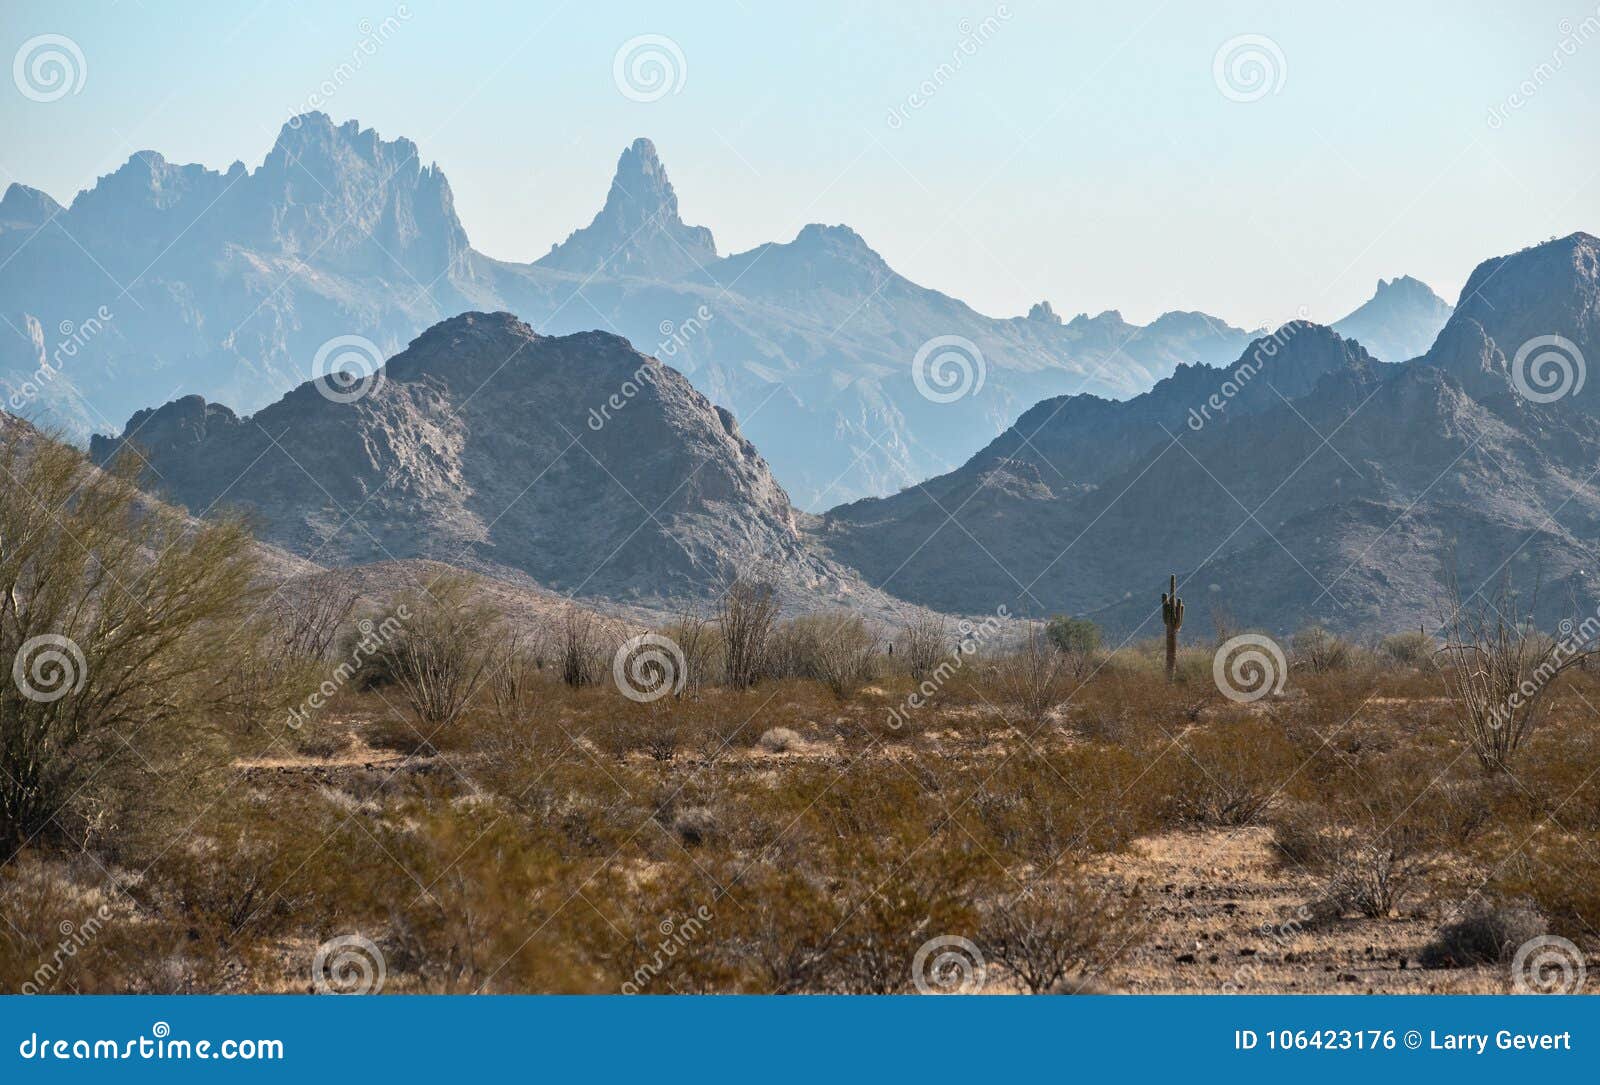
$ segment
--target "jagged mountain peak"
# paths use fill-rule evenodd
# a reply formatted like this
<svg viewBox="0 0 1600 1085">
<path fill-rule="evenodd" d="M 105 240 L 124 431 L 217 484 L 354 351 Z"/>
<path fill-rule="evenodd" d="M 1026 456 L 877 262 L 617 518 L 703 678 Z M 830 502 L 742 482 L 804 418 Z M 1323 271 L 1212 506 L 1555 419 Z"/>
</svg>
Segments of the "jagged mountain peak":
<svg viewBox="0 0 1600 1085">
<path fill-rule="evenodd" d="M 670 276 L 694 273 L 717 258 L 714 239 L 709 228 L 685 225 L 680 215 L 678 198 L 652 141 L 641 136 L 622 152 L 603 206 L 590 225 L 576 231 L 536 263 L 540 266 L 584 274 L 600 271 L 616 275 L 643 276 Z"/>
<path fill-rule="evenodd" d="M 1049 324 L 1062 325 L 1062 318 L 1057 314 L 1048 300 L 1043 300 L 1030 307 L 1025 319 Z"/>
<path fill-rule="evenodd" d="M 1370 299 L 1345 317 L 1333 324 L 1334 328 L 1347 337 L 1357 339 L 1377 356 L 1389 362 L 1401 362 L 1418 356 L 1427 350 L 1452 314 L 1452 307 L 1420 280 L 1408 275 L 1402 275 L 1388 280 L 1380 278 Z"/>
<path fill-rule="evenodd" d="M 0 199 L 0 229 L 19 228 L 36 228 L 63 211 L 60 204 L 43 191 L 15 182 L 7 187 L 4 197 Z"/>
</svg>

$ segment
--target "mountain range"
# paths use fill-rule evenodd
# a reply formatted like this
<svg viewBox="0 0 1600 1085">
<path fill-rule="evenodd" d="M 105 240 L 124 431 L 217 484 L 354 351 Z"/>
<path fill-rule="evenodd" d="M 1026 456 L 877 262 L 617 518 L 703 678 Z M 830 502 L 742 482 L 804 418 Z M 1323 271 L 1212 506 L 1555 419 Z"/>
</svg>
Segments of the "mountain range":
<svg viewBox="0 0 1600 1085">
<path fill-rule="evenodd" d="M 655 606 L 708 596 L 733 573 L 759 570 L 811 605 L 844 602 L 890 612 L 900 599 L 952 613 L 1086 614 L 1120 637 L 1150 632 L 1159 584 L 1175 571 L 1194 625 L 1289 632 L 1313 621 L 1346 631 L 1388 632 L 1438 623 L 1452 579 L 1471 594 L 1505 574 L 1523 589 L 1540 586 L 1542 614 L 1563 617 L 1600 603 L 1594 538 L 1600 525 L 1600 410 L 1584 386 L 1584 358 L 1600 350 L 1600 240 L 1580 233 L 1482 263 L 1443 330 L 1421 357 L 1388 364 L 1330 328 L 1298 320 L 1250 343 L 1230 366 L 1183 364 L 1146 393 L 1121 401 L 1081 393 L 1042 400 L 960 468 L 885 498 L 860 499 L 814 516 L 797 509 L 727 410 L 714 406 L 681 375 L 606 332 L 541 337 L 513 315 L 470 313 L 439 323 L 390 361 L 368 393 L 347 404 L 324 383 L 309 382 L 250 418 L 192 396 L 134 416 L 120 440 L 95 440 L 100 460 L 131 441 L 149 458 L 151 485 L 193 512 L 239 504 L 260 518 L 267 541 L 314 560 L 442 559 L 578 594 Z"/>
<path fill-rule="evenodd" d="M 955 612 L 1009 603 L 1024 613 L 1086 613 L 1119 632 L 1150 631 L 1157 589 L 1167 572 L 1177 572 L 1192 622 L 1286 632 L 1315 621 L 1338 629 L 1390 631 L 1438 624 L 1452 580 L 1469 596 L 1507 576 L 1525 598 L 1538 586 L 1540 612 L 1556 618 L 1591 612 L 1600 598 L 1600 561 L 1595 552 L 1600 500 L 1591 482 L 1600 470 L 1600 399 L 1583 385 L 1585 358 L 1600 357 L 1600 240 L 1582 232 L 1480 264 L 1437 340 L 1415 360 L 1387 365 L 1332 329 L 1297 322 L 1253 343 L 1232 367 L 1184 366 L 1146 393 L 1120 403 L 1082 394 L 1043 401 L 960 469 L 886 499 L 864 499 L 829 512 L 820 533 L 830 551 L 883 591 Z"/>
<path fill-rule="evenodd" d="M 63 207 L 45 193 L 14 183 L 0 200 L 0 319 L 0 384 L 6 407 L 85 441 L 90 433 L 115 434 L 132 411 L 188 394 L 254 413 L 316 374 L 316 360 L 329 342 L 360 337 L 373 367 L 438 322 L 468 311 L 510 311 L 547 337 L 604 329 L 669 362 L 713 402 L 733 412 L 800 508 L 818 511 L 855 498 L 884 495 L 956 467 L 1038 400 L 1076 391 L 1118 398 L 1140 393 L 1184 363 L 1223 363 L 1237 356 L 1252 335 L 1207 314 L 1175 311 L 1139 327 L 1113 311 L 1063 320 L 1043 301 L 1021 317 L 993 318 L 899 275 L 849 226 L 809 224 L 791 241 L 720 256 L 710 230 L 682 222 L 677 197 L 653 144 L 641 138 L 625 150 L 595 220 L 529 263 L 494 260 L 472 249 L 442 170 L 422 163 L 417 145 L 311 112 L 289 120 L 259 167 L 212 170 L 141 151 Z M 1441 326 L 1449 309 L 1416 280 L 1398 278 L 1341 325 L 1389 362 L 1411 357 Z M 943 337 L 969 344 L 982 383 L 950 402 L 936 402 L 919 392 L 912 365 L 924 344 Z"/>
</svg>

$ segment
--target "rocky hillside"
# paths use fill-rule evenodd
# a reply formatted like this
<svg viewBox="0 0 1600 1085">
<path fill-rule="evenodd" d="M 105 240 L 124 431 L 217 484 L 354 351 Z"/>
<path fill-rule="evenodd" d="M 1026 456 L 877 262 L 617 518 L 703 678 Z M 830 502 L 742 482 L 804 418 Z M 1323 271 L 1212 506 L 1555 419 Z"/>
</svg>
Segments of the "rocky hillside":
<svg viewBox="0 0 1600 1085">
<path fill-rule="evenodd" d="M 738 571 L 767 574 L 813 605 L 832 599 L 876 605 L 854 575 L 815 555 L 781 486 L 727 411 L 714 406 L 679 374 L 603 331 L 544 337 L 510 314 L 466 313 L 429 328 L 367 384 L 350 388 L 329 381 L 309 382 L 249 417 L 192 395 L 134 415 L 118 439 L 95 438 L 91 455 L 101 461 L 130 441 L 148 458 L 151 487 L 197 514 L 237 506 L 256 518 L 262 538 L 319 563 L 341 565 L 422 557 L 530 580 L 567 594 L 647 604 L 706 597 Z"/>
<path fill-rule="evenodd" d="M 827 514 L 824 533 L 834 553 L 884 590 L 933 606 L 974 612 L 1004 602 L 1038 613 L 1088 613 L 1122 634 L 1159 629 L 1158 590 L 1168 569 L 1178 572 L 1192 623 L 1208 636 L 1214 623 L 1242 623 L 1284 632 L 1314 621 L 1349 630 L 1394 631 L 1436 621 L 1452 574 L 1470 591 L 1507 571 L 1527 590 L 1540 583 L 1542 609 L 1565 616 L 1600 599 L 1600 557 L 1594 553 L 1600 503 L 1591 475 L 1600 457 L 1594 390 L 1580 387 L 1581 357 L 1600 357 L 1600 285 L 1595 237 L 1579 234 L 1481 264 L 1432 350 L 1405 366 L 1380 365 L 1359 346 L 1315 325 L 1292 325 L 1254 344 L 1230 368 L 1185 367 L 1147 394 L 1122 403 L 1075 396 L 1042 403 L 961 469 L 888 499 L 857 502 Z M 1523 346 L 1546 335 L 1566 342 L 1570 367 Z"/>
</svg>

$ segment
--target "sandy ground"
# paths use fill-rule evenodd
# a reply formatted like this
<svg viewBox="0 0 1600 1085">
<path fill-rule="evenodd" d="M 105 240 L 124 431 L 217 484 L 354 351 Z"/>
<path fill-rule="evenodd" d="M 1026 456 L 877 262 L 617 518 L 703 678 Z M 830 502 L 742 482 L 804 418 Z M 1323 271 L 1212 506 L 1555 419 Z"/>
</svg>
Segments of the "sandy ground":
<svg viewBox="0 0 1600 1085">
<path fill-rule="evenodd" d="M 1385 919 L 1347 918 L 1319 930 L 1296 920 L 1300 908 L 1316 894 L 1316 879 L 1275 862 L 1268 828 L 1247 828 L 1168 833 L 1135 842 L 1126 854 L 1109 857 L 1101 866 L 1126 887 L 1138 886 L 1150 911 L 1146 929 L 1122 962 L 1095 980 L 1102 989 L 1142 993 L 1504 993 L 1511 987 L 1508 970 L 1492 967 L 1440 970 L 1419 969 L 1415 958 L 1437 928 L 1434 916 L 1421 914 Z"/>
</svg>

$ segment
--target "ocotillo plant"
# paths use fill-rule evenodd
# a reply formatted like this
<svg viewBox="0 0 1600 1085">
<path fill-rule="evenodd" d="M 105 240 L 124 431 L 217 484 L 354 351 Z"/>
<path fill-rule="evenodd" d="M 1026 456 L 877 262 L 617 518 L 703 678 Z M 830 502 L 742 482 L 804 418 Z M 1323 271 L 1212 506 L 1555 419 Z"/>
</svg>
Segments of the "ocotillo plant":
<svg viewBox="0 0 1600 1085">
<path fill-rule="evenodd" d="M 1184 601 L 1176 595 L 1176 574 L 1171 574 L 1169 581 L 1169 592 L 1162 595 L 1162 614 L 1166 632 L 1166 671 L 1168 682 L 1175 681 L 1176 677 L 1177 647 L 1177 637 L 1183 621 L 1184 611 Z"/>
</svg>

